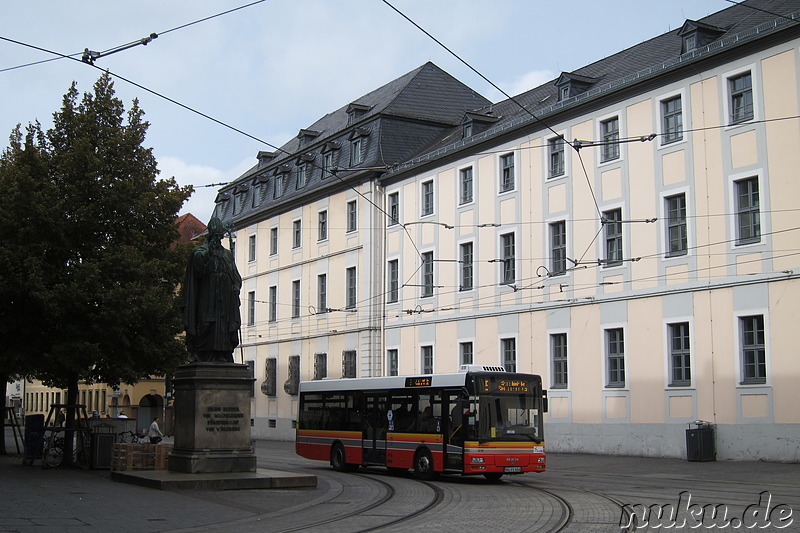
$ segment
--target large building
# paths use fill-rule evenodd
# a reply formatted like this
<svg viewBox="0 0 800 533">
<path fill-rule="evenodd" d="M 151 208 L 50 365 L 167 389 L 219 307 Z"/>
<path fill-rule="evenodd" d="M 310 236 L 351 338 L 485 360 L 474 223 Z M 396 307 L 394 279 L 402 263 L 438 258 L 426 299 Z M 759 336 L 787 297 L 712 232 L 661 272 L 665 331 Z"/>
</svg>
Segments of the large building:
<svg viewBox="0 0 800 533">
<path fill-rule="evenodd" d="M 800 136 L 800 6 L 793 0 L 748 0 L 581 68 L 503 102 L 490 103 L 430 63 L 322 118 L 276 152 L 259 154 L 259 164 L 219 192 L 216 214 L 235 224 L 237 261 L 243 276 L 243 360 L 252 361 L 256 371 L 255 436 L 290 439 L 296 415 L 297 381 L 322 378 L 451 372 L 467 362 L 542 374 L 550 396 L 546 430 L 549 450 L 685 457 L 685 429 L 696 419 L 713 424 L 718 458 L 800 461 L 800 415 L 793 381 L 800 376 L 800 360 L 791 347 L 798 345 L 798 255 Z"/>
</svg>

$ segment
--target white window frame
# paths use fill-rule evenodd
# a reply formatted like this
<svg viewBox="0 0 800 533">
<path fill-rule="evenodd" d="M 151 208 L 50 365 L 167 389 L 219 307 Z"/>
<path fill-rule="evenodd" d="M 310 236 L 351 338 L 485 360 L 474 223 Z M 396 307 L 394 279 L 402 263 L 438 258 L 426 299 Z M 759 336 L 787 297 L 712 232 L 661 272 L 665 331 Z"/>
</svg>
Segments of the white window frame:
<svg viewBox="0 0 800 533">
<path fill-rule="evenodd" d="M 693 390 L 695 387 L 696 379 L 695 364 L 696 366 L 695 334 L 693 316 L 678 316 L 663 319 L 663 340 L 664 362 L 664 386 L 665 390 Z M 689 341 L 690 363 L 689 367 L 691 375 L 688 385 L 672 385 L 672 367 L 671 326 L 682 323 L 688 323 L 690 340 Z"/>
<path fill-rule="evenodd" d="M 317 242 L 323 242 L 328 240 L 329 232 L 329 224 L 328 209 L 323 209 L 318 211 L 318 235 Z M 324 221 L 322 218 L 324 214 Z"/>
<path fill-rule="evenodd" d="M 598 142 L 603 142 L 603 129 L 602 124 L 607 121 L 616 117 L 619 125 L 618 132 L 618 139 L 624 139 L 626 136 L 626 129 L 623 110 L 619 109 L 607 113 L 598 117 L 595 122 L 595 137 Z M 603 145 L 597 147 L 596 157 L 598 167 L 614 165 L 626 159 L 625 146 L 623 142 L 618 145 L 619 151 L 619 157 L 605 161 L 603 159 L 603 150 L 607 147 Z"/>
<path fill-rule="evenodd" d="M 662 94 L 654 98 L 654 114 L 657 125 L 656 131 L 658 135 L 658 141 L 657 145 L 658 149 L 665 148 L 673 148 L 687 143 L 691 127 L 689 121 L 691 117 L 688 107 L 689 102 L 686 96 L 686 89 L 682 88 L 679 90 L 673 91 Z M 681 97 L 682 117 L 682 139 L 666 143 L 664 142 L 665 138 L 665 133 L 663 119 L 663 103 L 676 97 Z"/>
<path fill-rule="evenodd" d="M 498 194 L 501 195 L 515 192 L 518 188 L 519 180 L 519 165 L 520 159 L 518 149 L 514 148 L 497 155 L 497 182 L 496 180 Z M 513 156 L 513 186 L 506 189 L 503 188 L 504 179 L 503 172 L 505 167 L 504 164 L 504 159 L 508 156 Z"/>
<path fill-rule="evenodd" d="M 728 177 L 728 213 L 730 213 L 728 228 L 729 236 L 732 250 L 741 250 L 766 245 L 766 236 L 770 233 L 769 224 L 770 217 L 764 216 L 770 207 L 767 205 L 768 197 L 767 192 L 764 186 L 763 169 L 758 168 L 750 171 L 734 174 Z M 748 242 L 739 244 L 738 227 L 739 229 L 738 212 L 737 182 L 756 177 L 758 183 L 759 193 L 760 237 L 757 242 Z"/>
<path fill-rule="evenodd" d="M 458 282 L 459 293 L 465 293 L 474 291 L 476 287 L 477 271 L 477 264 L 475 260 L 475 240 L 471 238 L 458 242 L 457 274 L 456 278 Z M 471 244 L 472 246 L 471 278 L 471 284 L 468 288 L 464 288 L 462 282 L 463 281 L 464 265 L 462 262 L 462 252 L 463 250 L 462 245 Z"/>
<path fill-rule="evenodd" d="M 749 125 L 761 119 L 760 110 L 760 91 L 758 90 L 761 77 L 756 63 L 751 63 L 726 72 L 721 75 L 722 82 L 719 85 L 722 92 L 721 98 L 723 103 L 723 115 L 722 119 L 726 130 Z M 734 123 L 730 123 L 731 117 L 731 105 L 730 80 L 748 72 L 749 70 L 751 77 L 751 86 L 753 105 L 753 117 L 747 121 Z"/>
<path fill-rule="evenodd" d="M 475 173 L 476 169 L 476 165 L 472 164 L 469 164 L 456 168 L 457 184 L 457 203 L 458 207 L 468 206 L 475 202 L 475 190 L 476 178 Z M 464 201 L 463 195 L 464 191 L 462 177 L 465 170 L 471 170 L 470 196 L 469 200 Z"/>
<path fill-rule="evenodd" d="M 769 310 L 766 308 L 754 308 L 734 312 L 733 332 L 735 348 L 735 368 L 736 370 L 735 381 L 737 388 L 748 388 L 769 387 L 773 386 L 771 381 L 773 368 L 771 358 L 771 347 Z M 766 374 L 764 382 L 748 383 L 744 383 L 744 369 L 742 348 L 742 343 L 741 319 L 746 317 L 757 315 L 763 316 L 764 324 L 764 346 L 765 354 Z"/>
<path fill-rule="evenodd" d="M 295 250 L 302 248 L 302 219 L 299 218 L 292 221 L 292 249 Z"/>
<path fill-rule="evenodd" d="M 630 341 L 626 323 L 609 323 L 607 324 L 601 324 L 600 332 L 601 342 L 601 369 L 602 389 L 605 391 L 626 391 L 630 390 L 631 378 L 630 380 L 629 352 L 628 348 Z M 622 329 L 623 333 L 623 341 L 625 346 L 625 350 L 623 356 L 623 361 L 625 372 L 625 381 L 623 387 L 609 387 L 608 353 L 607 334 L 607 330 Z"/>
<path fill-rule="evenodd" d="M 617 268 L 624 267 L 626 263 L 626 251 L 629 247 L 628 244 L 629 232 L 624 231 L 626 224 L 622 223 L 622 257 L 619 263 L 608 264 L 605 228 L 601 221 L 599 230 L 601 230 L 600 237 L 600 253 L 598 257 L 602 257 L 602 269 L 607 270 Z M 620 210 L 620 220 L 624 222 L 626 214 L 625 207 L 623 203 L 613 204 L 601 208 L 601 214 L 611 211 Z"/>
<path fill-rule="evenodd" d="M 517 282 L 520 277 L 520 260 L 519 247 L 520 243 L 518 231 L 515 229 L 511 231 L 498 231 L 496 240 L 497 244 L 497 257 L 499 260 L 500 269 L 498 272 L 498 285 L 511 285 Z M 504 246 L 503 237 L 510 234 L 514 234 L 514 279 L 509 281 L 504 280 L 505 271 Z"/>
<path fill-rule="evenodd" d="M 430 298 L 434 296 L 435 292 L 436 269 L 435 268 L 435 254 L 434 250 L 427 250 L 420 253 L 421 262 L 420 271 L 420 298 Z M 430 264 L 428 268 L 427 256 L 430 256 Z M 427 276 L 430 275 L 430 284 L 428 284 Z"/>
<path fill-rule="evenodd" d="M 431 370 L 430 374 L 435 374 L 436 369 L 435 360 L 435 352 L 433 344 L 420 345 L 419 360 L 420 366 L 419 366 L 421 374 L 428 375 L 425 371 L 425 349 L 430 349 L 431 363 Z"/>
<path fill-rule="evenodd" d="M 570 390 L 572 381 L 570 378 L 571 372 L 571 347 L 570 330 L 567 328 L 547 330 L 547 357 L 549 388 L 560 391 L 566 391 Z M 566 387 L 556 387 L 554 378 L 555 376 L 555 370 L 553 358 L 553 345 L 552 341 L 554 335 L 565 335 L 567 344 L 567 355 L 566 359 L 567 369 L 567 380 Z"/>
<path fill-rule="evenodd" d="M 545 182 L 552 182 L 566 178 L 570 175 L 570 160 L 569 153 L 570 145 L 567 140 L 567 130 L 557 131 L 558 136 L 553 136 L 545 138 L 544 147 L 545 154 L 544 158 L 544 167 L 543 174 Z M 563 164 L 564 169 L 562 174 L 554 176 L 551 175 L 550 170 L 551 142 L 559 138 L 563 139 L 564 152 L 563 150 L 564 159 Z"/>
<path fill-rule="evenodd" d="M 278 254 L 279 234 L 279 229 L 276 225 L 275 227 L 270 228 L 270 255 L 273 256 Z"/>
<path fill-rule="evenodd" d="M 401 203 L 400 192 L 399 190 L 387 191 L 387 202 L 386 206 L 387 210 L 387 226 L 390 227 L 395 226 L 400 224 L 400 207 Z M 394 197 L 397 201 L 396 205 L 397 211 L 397 218 L 395 219 L 392 218 L 392 206 L 391 199 Z"/>
<path fill-rule="evenodd" d="M 458 339 L 457 367 L 459 369 L 461 365 L 468 364 L 475 364 L 475 345 L 476 343 L 474 338 L 468 338 L 464 339 Z M 469 363 L 464 363 L 463 356 L 462 345 L 470 343 L 472 350 L 472 361 Z"/>
<path fill-rule="evenodd" d="M 435 215 L 436 211 L 436 186 L 435 181 L 431 176 L 431 178 L 420 181 L 419 197 L 420 199 L 420 218 L 429 217 Z M 427 207 L 426 200 L 426 185 L 430 184 L 431 190 L 431 199 L 430 212 L 425 211 Z"/>
<path fill-rule="evenodd" d="M 251 327 L 255 326 L 256 316 L 256 294 L 255 290 L 251 290 L 253 291 L 248 291 L 248 296 L 247 300 L 248 306 L 247 323 L 246 325 Z"/>
<path fill-rule="evenodd" d="M 316 314 L 322 314 L 327 313 L 328 282 L 327 277 L 327 273 L 321 273 L 317 275 L 317 305 Z"/>
<path fill-rule="evenodd" d="M 257 236 L 255 233 L 248 235 L 248 262 L 255 262 L 257 258 Z"/>
<path fill-rule="evenodd" d="M 514 341 L 514 368 L 511 372 L 519 373 L 520 371 L 519 343 L 517 335 L 511 335 L 498 338 L 498 348 L 499 356 L 498 360 L 499 362 L 498 366 L 505 368 L 505 351 L 504 349 L 505 341 L 512 340 Z"/>
<path fill-rule="evenodd" d="M 547 268 L 551 275 L 556 276 L 562 276 L 566 275 L 570 272 L 569 267 L 569 257 L 570 255 L 569 244 L 570 231 L 569 220 L 559 217 L 547 220 L 547 237 L 545 257 L 549 258 Z M 564 271 L 556 272 L 552 270 L 554 257 L 553 256 L 553 225 L 559 223 L 564 223 Z"/>
<path fill-rule="evenodd" d="M 385 354 L 385 360 L 386 368 L 385 375 L 388 376 L 396 375 L 400 375 L 400 362 L 399 355 L 400 349 L 396 346 L 387 346 Z M 391 366 L 390 352 L 394 351 L 396 356 L 396 374 L 390 374 Z"/>
<path fill-rule="evenodd" d="M 693 201 L 691 195 L 691 191 L 689 187 L 682 187 L 678 188 L 665 190 L 660 193 L 661 247 L 661 254 L 662 260 L 667 261 L 685 260 L 689 256 L 693 255 L 694 240 L 693 231 L 693 220 L 692 211 Z M 686 219 L 687 245 L 686 253 L 677 255 L 670 255 L 669 244 L 669 216 L 666 199 L 683 194 L 686 202 Z"/>
<path fill-rule="evenodd" d="M 358 230 L 358 204 L 356 199 L 346 201 L 346 233 L 350 233 L 354 232 Z M 351 205 L 352 207 L 352 213 L 351 210 Z"/>
</svg>

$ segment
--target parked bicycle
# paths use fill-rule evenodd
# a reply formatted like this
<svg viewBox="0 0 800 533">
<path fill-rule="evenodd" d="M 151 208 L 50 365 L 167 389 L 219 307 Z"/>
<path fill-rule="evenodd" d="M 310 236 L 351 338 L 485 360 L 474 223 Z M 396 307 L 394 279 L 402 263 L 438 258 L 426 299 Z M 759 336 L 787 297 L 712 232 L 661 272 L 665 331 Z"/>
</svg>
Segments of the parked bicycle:
<svg viewBox="0 0 800 533">
<path fill-rule="evenodd" d="M 138 434 L 132 431 L 124 431 L 118 434 L 119 442 L 124 443 L 142 443 L 149 442 L 146 438 L 144 434 Z"/>
</svg>

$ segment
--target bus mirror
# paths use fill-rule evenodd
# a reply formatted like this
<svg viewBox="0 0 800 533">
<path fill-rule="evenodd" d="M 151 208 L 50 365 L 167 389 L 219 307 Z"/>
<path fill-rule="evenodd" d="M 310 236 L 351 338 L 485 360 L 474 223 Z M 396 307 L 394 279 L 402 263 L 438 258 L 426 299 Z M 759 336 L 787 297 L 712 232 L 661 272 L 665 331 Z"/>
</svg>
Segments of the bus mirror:
<svg viewBox="0 0 800 533">
<path fill-rule="evenodd" d="M 542 412 L 546 413 L 547 411 L 548 413 L 548 399 L 547 390 L 542 390 Z"/>
</svg>

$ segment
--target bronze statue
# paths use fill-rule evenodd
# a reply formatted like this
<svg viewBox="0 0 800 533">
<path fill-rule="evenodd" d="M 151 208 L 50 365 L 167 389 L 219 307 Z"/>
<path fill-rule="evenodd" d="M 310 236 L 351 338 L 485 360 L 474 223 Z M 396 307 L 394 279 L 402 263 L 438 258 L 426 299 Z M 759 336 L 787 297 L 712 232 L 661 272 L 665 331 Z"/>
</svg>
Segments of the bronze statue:
<svg viewBox="0 0 800 533">
<path fill-rule="evenodd" d="M 183 316 L 187 344 L 191 362 L 212 362 L 233 363 L 233 350 L 239 345 L 239 331 L 241 323 L 239 307 L 240 303 L 239 297 L 242 281 L 235 265 L 232 252 L 222 246 L 222 238 L 228 232 L 218 217 L 212 217 L 207 228 L 207 242 L 195 247 L 190 254 L 184 283 Z"/>
</svg>

